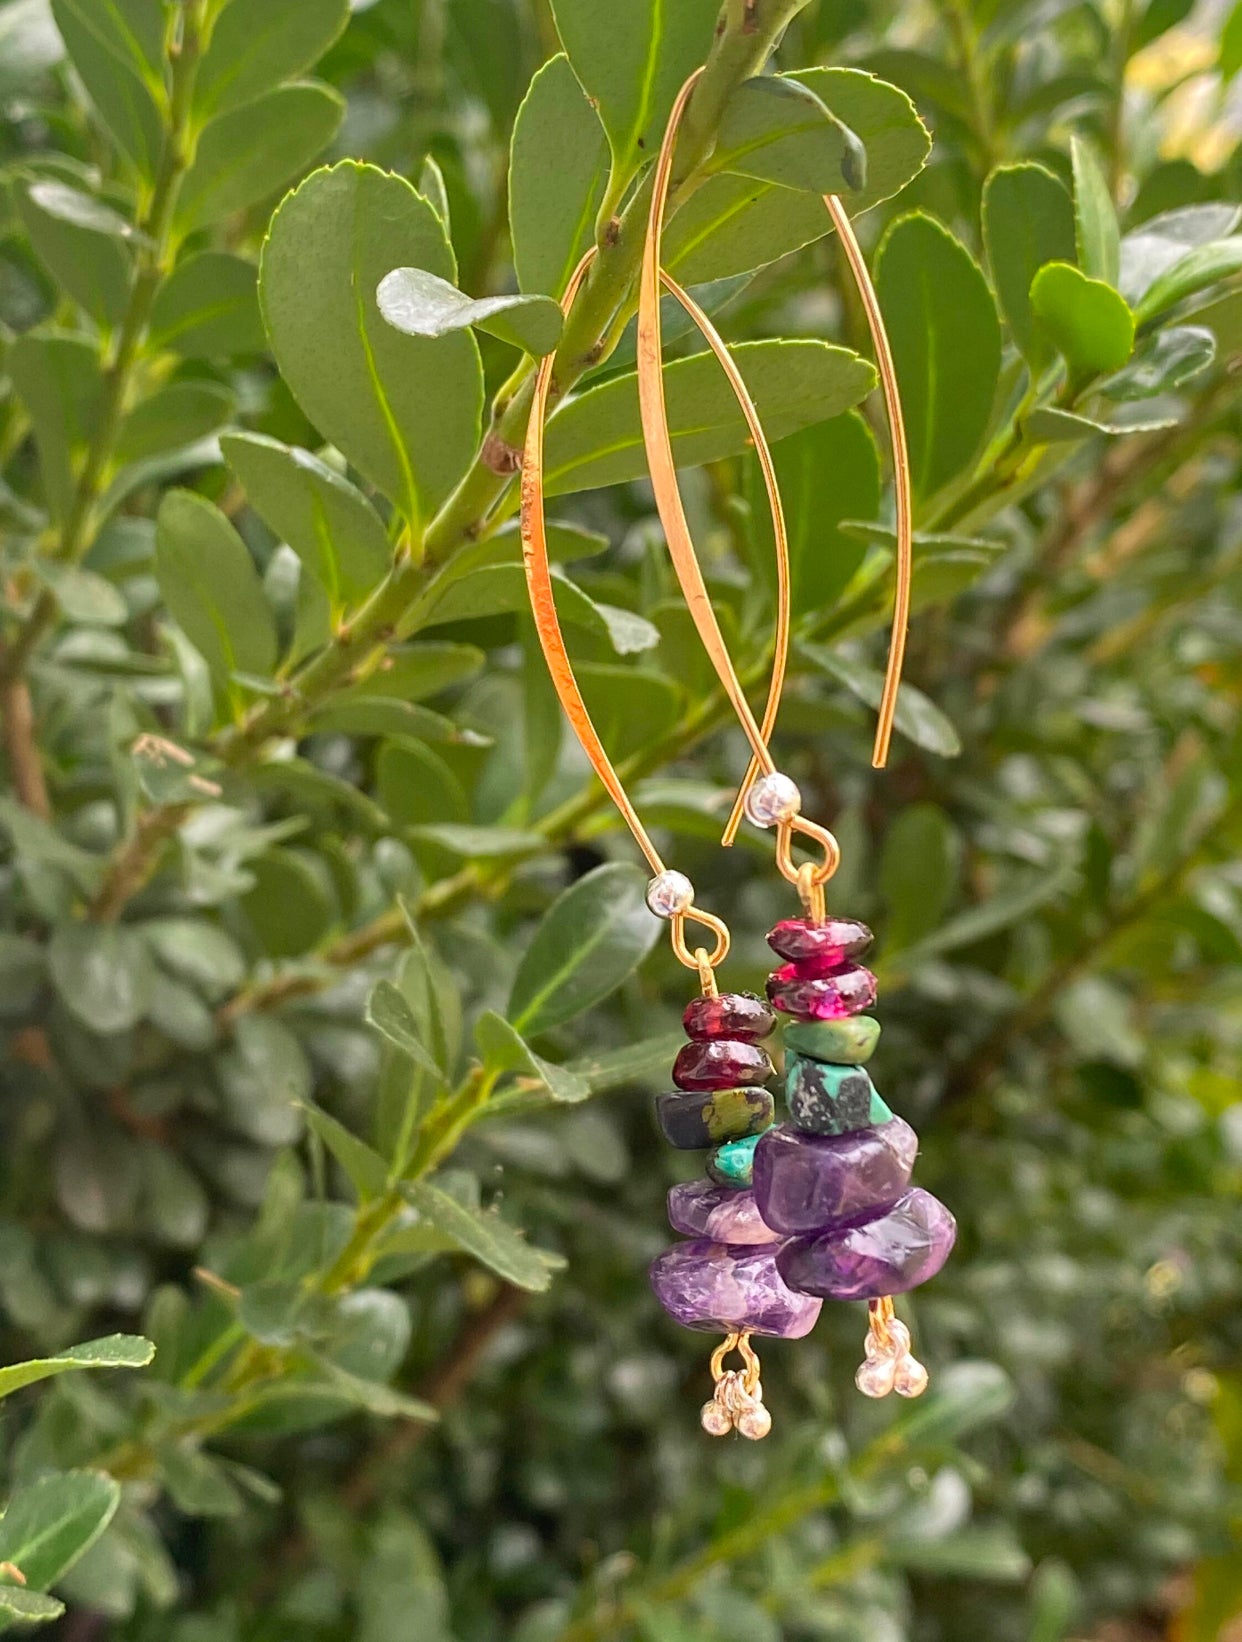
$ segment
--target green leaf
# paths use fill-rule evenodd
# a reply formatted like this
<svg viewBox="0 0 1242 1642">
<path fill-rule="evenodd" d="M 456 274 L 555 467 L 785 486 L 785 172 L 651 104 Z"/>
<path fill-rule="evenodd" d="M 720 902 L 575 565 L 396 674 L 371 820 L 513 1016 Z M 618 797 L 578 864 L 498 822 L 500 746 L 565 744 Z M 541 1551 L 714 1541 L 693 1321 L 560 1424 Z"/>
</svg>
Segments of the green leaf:
<svg viewBox="0 0 1242 1642">
<path fill-rule="evenodd" d="M 232 1045 L 214 1057 L 213 1066 L 222 1097 L 224 1114 L 236 1131 L 265 1146 L 290 1145 L 301 1137 L 303 1126 L 302 1110 L 309 1101 L 311 1087 L 311 1070 L 296 1035 L 281 1021 L 269 1015 L 244 1015 L 235 1022 Z"/>
<path fill-rule="evenodd" d="M 438 276 L 420 268 L 397 268 L 382 278 L 375 294 L 379 311 L 390 325 L 408 336 L 437 337 L 474 326 L 537 357 L 550 352 L 558 345 L 561 329 L 561 310 L 551 297 L 539 295 L 514 295 L 472 299 Z"/>
<path fill-rule="evenodd" d="M 451 240 L 451 220 L 450 205 L 445 178 L 442 169 L 433 156 L 429 154 L 424 158 L 416 189 L 432 206 L 444 227 L 447 234 Z"/>
<path fill-rule="evenodd" d="M 385 527 L 372 505 L 351 483 L 309 451 L 254 433 L 227 434 L 220 442 L 226 460 L 242 483 L 252 506 L 282 540 L 288 544 L 328 594 L 335 611 L 361 600 L 380 582 L 391 563 L 392 551 Z"/>
<path fill-rule="evenodd" d="M 892 823 L 885 838 L 880 870 L 880 884 L 889 912 L 885 933 L 885 952 L 898 952 L 932 931 L 940 921 L 955 891 L 960 854 L 960 840 L 944 810 L 934 803 L 919 803 L 904 808 Z"/>
<path fill-rule="evenodd" d="M 620 8 L 609 0 L 552 0 L 556 26 L 573 69 L 597 109 L 608 138 L 616 177 L 624 180 L 657 152 L 675 96 L 690 72 L 706 60 L 712 44 L 719 7 L 718 0 L 681 0 L 673 7 L 660 0 L 630 0 Z"/>
<path fill-rule="evenodd" d="M 920 747 L 941 757 L 950 758 L 960 755 L 963 745 L 956 729 L 946 715 L 925 695 L 909 683 L 903 683 L 899 693 L 894 722 L 897 730 Z M 816 666 L 843 684 L 868 707 L 878 710 L 883 692 L 883 677 L 877 671 L 856 661 L 849 661 L 818 645 L 803 643 L 798 646 L 801 653 Z"/>
<path fill-rule="evenodd" d="M 156 574 L 167 608 L 202 655 L 218 681 L 226 681 L 236 671 L 265 677 L 275 667 L 277 634 L 251 554 L 229 520 L 205 498 L 185 490 L 172 490 L 165 495 L 157 517 Z"/>
<path fill-rule="evenodd" d="M 866 152 L 859 138 L 829 110 L 816 92 L 790 76 L 764 75 L 743 82 L 730 97 L 721 119 L 718 141 L 711 157 L 711 169 L 736 173 L 820 195 L 862 191 L 866 181 Z"/>
<path fill-rule="evenodd" d="M 266 198 L 309 165 L 335 137 L 344 116 L 345 102 L 334 89 L 314 81 L 278 87 L 244 106 L 218 116 L 207 125 L 197 143 L 194 160 L 177 197 L 176 222 L 184 233 L 211 225 Z"/>
<path fill-rule="evenodd" d="M 389 1171 L 384 1159 L 365 1142 L 353 1134 L 332 1115 L 314 1105 L 306 1105 L 305 1114 L 308 1126 L 319 1138 L 344 1170 L 362 1203 L 368 1202 L 380 1196 L 386 1189 Z"/>
<path fill-rule="evenodd" d="M 543 834 L 518 828 L 446 823 L 422 824 L 410 830 L 412 839 L 432 844 L 464 859 L 496 860 L 540 854 L 547 848 L 547 842 Z"/>
<path fill-rule="evenodd" d="M 970 1525 L 943 1536 L 902 1540 L 896 1537 L 886 1543 L 885 1560 L 895 1566 L 938 1577 L 960 1578 L 1000 1583 L 1016 1583 L 1026 1580 L 1031 1570 L 1031 1560 L 1010 1525 L 1000 1523 L 992 1525 Z"/>
<path fill-rule="evenodd" d="M 243 1507 L 242 1497 L 220 1462 L 189 1442 L 160 1447 L 158 1456 L 161 1478 L 175 1507 L 187 1516 L 226 1519 L 238 1515 Z"/>
<path fill-rule="evenodd" d="M 764 265 L 831 232 L 832 225 L 822 201 L 798 191 L 737 176 L 721 175 L 707 179 L 672 216 L 664 237 L 665 265 L 686 285 L 740 274 Z M 797 70 L 797 82 L 812 91 L 861 142 L 867 155 L 867 185 L 848 198 L 852 217 L 899 192 L 923 168 L 930 150 L 930 136 L 905 92 L 860 70 L 835 68 Z"/>
<path fill-rule="evenodd" d="M 120 1503 L 120 1485 L 110 1477 L 96 1471 L 79 1470 L 47 1475 L 14 1493 L 0 1519 L 0 1562 L 17 1568 L 24 1577 L 25 1588 L 39 1592 L 56 1583 L 105 1530 Z"/>
<path fill-rule="evenodd" d="M 1118 287 L 1131 305 L 1137 307 L 1155 280 L 1167 272 L 1193 249 L 1228 237 L 1233 233 L 1242 217 L 1242 207 L 1232 203 L 1213 201 L 1173 209 L 1152 217 L 1124 236 L 1121 251 L 1121 273 Z"/>
<path fill-rule="evenodd" d="M 543 1292 L 550 1287 L 552 1271 L 564 1263 L 559 1257 L 531 1247 L 519 1231 L 495 1213 L 466 1207 L 431 1182 L 419 1181 L 403 1185 L 402 1191 L 408 1202 L 430 1226 L 505 1281 L 526 1291 Z"/>
<path fill-rule="evenodd" d="M 84 338 L 48 329 L 25 332 L 8 349 L 4 366 L 30 416 L 37 445 L 40 471 L 47 504 L 55 518 L 63 523 L 73 507 L 78 466 L 84 450 L 96 431 L 103 386 L 98 356 L 92 344 Z"/>
<path fill-rule="evenodd" d="M 729 349 L 744 376 L 770 440 L 775 442 L 805 427 L 838 416 L 864 399 L 877 382 L 873 366 L 850 351 L 824 342 L 807 340 L 769 340 L 739 344 Z M 547 494 L 562 494 L 640 479 L 648 472 L 640 419 L 636 373 L 627 373 L 590 388 L 566 404 L 549 422 L 546 443 Z M 703 465 L 743 452 L 750 443 L 748 429 L 735 397 L 713 355 L 705 351 L 669 363 L 663 372 L 674 456 L 680 467 Z"/>
<path fill-rule="evenodd" d="M 148 340 L 154 350 L 170 350 L 186 358 L 221 359 L 261 352 L 266 344 L 257 297 L 258 266 L 244 258 L 223 252 L 205 251 L 180 261 L 160 286 L 153 301 Z"/>
<path fill-rule="evenodd" d="M 1203 326 L 1171 326 L 1147 338 L 1124 369 L 1099 385 L 1101 391 L 1114 401 L 1135 401 L 1175 391 L 1210 367 L 1216 358 L 1216 339 L 1212 331 Z"/>
<path fill-rule="evenodd" d="M 1120 234 L 1117 215 L 1103 167 L 1096 151 L 1087 140 L 1075 133 L 1071 141 L 1078 262 L 1083 274 L 1114 287 L 1118 284 L 1120 269 Z"/>
<path fill-rule="evenodd" d="M 100 325 L 114 325 L 126 310 L 132 274 L 131 260 L 124 242 L 125 222 L 90 196 L 55 180 L 40 180 L 13 189 L 18 209 L 35 251 L 57 283 Z"/>
<path fill-rule="evenodd" d="M 247 863 L 254 882 L 238 901 L 264 956 L 271 958 L 294 958 L 310 951 L 324 939 L 333 924 L 335 909 L 322 860 L 308 852 L 289 849 L 268 851 Z"/>
<path fill-rule="evenodd" d="M 592 1088 L 586 1079 L 567 1067 L 551 1063 L 537 1056 L 514 1027 L 495 1011 L 487 1010 L 480 1016 L 475 1028 L 475 1042 L 488 1070 L 496 1072 L 515 1072 L 540 1084 L 555 1102 L 571 1104 L 586 1100 Z"/>
<path fill-rule="evenodd" d="M 1160 431 L 1176 425 L 1177 417 L 1153 417 L 1142 413 L 1137 406 L 1125 407 L 1110 421 L 1049 407 L 1037 407 L 1024 421 L 1025 430 L 1033 440 L 1047 444 L 1076 442 L 1099 435 L 1110 437 L 1123 437 Z M 1138 412 L 1129 418 L 1124 414 L 1127 409 Z"/>
<path fill-rule="evenodd" d="M 1219 68 L 1223 79 L 1227 82 L 1233 79 L 1242 69 L 1242 0 L 1238 2 L 1230 13 L 1221 31 Z"/>
<path fill-rule="evenodd" d="M 151 996 L 152 972 L 148 950 L 136 931 L 127 926 L 72 922 L 59 925 L 51 937 L 48 954 L 50 974 L 67 1009 L 93 1031 L 105 1036 L 129 1029 L 143 1017 Z"/>
<path fill-rule="evenodd" d="M 529 609 L 529 592 L 524 572 L 519 565 L 489 565 L 457 580 L 434 584 L 427 590 L 425 608 L 416 608 L 410 620 L 418 627 L 429 627 Z M 618 654 L 631 654 L 653 648 L 659 641 L 658 631 L 644 618 L 628 611 L 594 603 L 585 592 L 558 570 L 553 573 L 557 607 L 562 622 L 579 626 L 609 641 Z"/>
<path fill-rule="evenodd" d="M 204 119 L 260 97 L 282 81 L 294 78 L 312 68 L 343 30 L 349 17 L 349 0 L 299 0 L 293 5 L 272 4 L 272 0 L 230 0 L 215 24 L 209 46 L 198 69 L 194 90 L 195 111 Z"/>
<path fill-rule="evenodd" d="M 17 1623 L 28 1624 L 49 1622 L 59 1618 L 65 1613 L 65 1604 L 54 1598 L 16 1586 L 0 1584 L 0 1613 Z"/>
<path fill-rule="evenodd" d="M 1141 323 L 1145 323 L 1187 298 L 1218 282 L 1242 271 L 1242 234 L 1195 247 L 1152 283 L 1139 305 L 1137 316 Z"/>
<path fill-rule="evenodd" d="M 413 1010 L 401 990 L 390 981 L 380 980 L 373 989 L 367 1003 L 366 1018 L 385 1038 L 411 1060 L 439 1082 L 441 1074 L 434 1048 L 425 1043 Z"/>
<path fill-rule="evenodd" d="M 1195 0 L 1149 0 L 1139 17 L 1130 37 L 1131 52 L 1136 53 L 1168 31 L 1184 21 L 1194 9 Z"/>
<path fill-rule="evenodd" d="M 573 1019 L 615 991 L 645 957 L 659 936 L 660 924 L 647 908 L 643 875 L 629 865 L 611 864 L 594 869 L 564 891 L 547 911 L 517 969 L 506 1012 L 511 1023 L 524 1036 L 530 1037 Z"/>
<path fill-rule="evenodd" d="M 155 1348 L 150 1341 L 140 1336 L 115 1334 L 67 1348 L 51 1357 L 23 1362 L 0 1367 L 0 1399 L 26 1386 L 67 1372 L 96 1368 L 102 1369 L 119 1368 L 136 1369 L 146 1367 L 153 1359 Z"/>
<path fill-rule="evenodd" d="M 318 1354 L 308 1353 L 309 1358 L 323 1376 L 328 1386 L 348 1404 L 382 1418 L 400 1418 L 432 1423 L 439 1419 L 439 1413 L 434 1406 L 375 1380 L 354 1374 Z M 289 1388 L 296 1394 L 297 1381 Z"/>
<path fill-rule="evenodd" d="M 1021 875 L 1012 884 L 949 920 L 901 956 L 903 970 L 931 957 L 970 946 L 1027 919 L 1042 906 L 1066 893 L 1075 884 L 1075 869 L 1062 861 L 1050 871 Z"/>
<path fill-rule="evenodd" d="M 563 53 L 549 60 L 535 75 L 518 112 L 512 138 L 509 177 L 509 211 L 514 264 L 520 290 L 561 294 L 576 263 L 591 243 L 596 215 L 602 200 L 608 173 L 608 145 L 598 117 Z"/>
<path fill-rule="evenodd" d="M 1035 278 L 1031 291 L 1032 310 L 1040 327 L 1064 357 L 1073 378 L 1082 379 L 1118 371 L 1130 359 L 1135 339 L 1135 318 L 1124 299 L 1109 284 L 1086 276 L 1069 263 L 1050 263 Z"/>
<path fill-rule="evenodd" d="M 588 711 L 614 762 L 628 757 L 672 730 L 680 715 L 682 691 L 672 679 L 612 663 L 581 663 L 576 670 Z"/>
<path fill-rule="evenodd" d="M 1049 262 L 1072 262 L 1076 254 L 1075 221 L 1072 197 L 1060 179 L 1040 165 L 1030 162 L 999 167 L 988 177 L 983 196 L 983 226 L 989 266 L 1001 311 L 1021 353 L 1037 371 L 1049 362 L 1047 341 L 1038 329 L 1031 307 L 1030 287 L 1038 271 Z"/>
<path fill-rule="evenodd" d="M 460 781 L 443 758 L 419 741 L 403 741 L 384 744 L 376 760 L 375 791 L 382 808 L 397 826 L 412 826 L 433 822 L 466 823 L 469 817 L 469 805 Z"/>
<path fill-rule="evenodd" d="M 260 288 L 267 329 L 281 373 L 307 416 L 370 481 L 394 501 L 414 528 L 441 503 L 473 458 L 478 443 L 483 387 L 477 348 L 472 336 L 460 332 L 434 339 L 404 337 L 385 324 L 373 299 L 380 280 L 395 266 L 418 266 L 451 280 L 456 270 L 441 221 L 404 180 L 373 167 L 346 162 L 314 174 L 283 202 L 273 220 L 262 258 Z"/>
<path fill-rule="evenodd" d="M 52 12 L 70 58 L 102 120 L 130 160 L 149 179 L 154 176 L 160 155 L 162 126 L 156 98 L 163 99 L 162 76 L 165 31 L 169 16 L 161 0 L 113 0 L 107 5 L 95 0 L 51 0 Z"/>
<path fill-rule="evenodd" d="M 983 275 L 968 251 L 938 222 L 920 212 L 897 220 L 886 234 L 877 256 L 876 284 L 887 323 L 904 401 L 913 483 L 917 497 L 929 498 L 966 469 L 977 453 L 990 422 L 1000 372 L 1001 338 L 995 303 Z"/>
<path fill-rule="evenodd" d="M 24 92 L 64 59 L 64 45 L 55 25 L 47 0 L 9 0 L 0 11 L 0 95 L 6 100 L 15 94 Z"/>
<path fill-rule="evenodd" d="M 864 543 L 840 529 L 845 520 L 870 520 L 879 510 L 881 494 L 880 457 L 874 436 L 861 415 L 851 413 L 803 430 L 779 442 L 772 450 L 785 515 L 790 558 L 791 612 L 794 620 L 822 612 L 835 603 L 864 560 Z M 747 490 L 759 558 L 759 573 L 770 589 L 775 591 L 775 547 L 766 492 L 761 483 L 757 459 L 748 462 Z M 832 486 L 825 487 L 824 475 L 834 475 Z"/>
<path fill-rule="evenodd" d="M 246 975 L 245 959 L 233 938 L 203 918 L 167 917 L 149 920 L 141 925 L 141 931 L 162 966 L 201 989 L 211 999 L 222 997 L 240 986 Z"/>
<path fill-rule="evenodd" d="M 1049 1558 L 1039 1565 L 1030 1586 L 1031 1624 L 1028 1642 L 1065 1642 L 1081 1606 L 1081 1594 L 1078 1582 L 1070 1568 L 1059 1561 Z"/>
<path fill-rule="evenodd" d="M 59 565 L 52 561 L 45 561 L 37 567 L 40 578 L 53 590 L 62 611 L 69 620 L 91 625 L 120 626 L 128 620 L 128 607 L 124 597 L 114 585 L 103 577 L 92 572 Z"/>
<path fill-rule="evenodd" d="M 229 419 L 232 409 L 232 396 L 225 386 L 213 382 L 188 380 L 169 383 L 135 406 L 124 420 L 118 436 L 116 458 L 120 464 L 140 462 L 195 443 L 211 434 Z"/>
</svg>

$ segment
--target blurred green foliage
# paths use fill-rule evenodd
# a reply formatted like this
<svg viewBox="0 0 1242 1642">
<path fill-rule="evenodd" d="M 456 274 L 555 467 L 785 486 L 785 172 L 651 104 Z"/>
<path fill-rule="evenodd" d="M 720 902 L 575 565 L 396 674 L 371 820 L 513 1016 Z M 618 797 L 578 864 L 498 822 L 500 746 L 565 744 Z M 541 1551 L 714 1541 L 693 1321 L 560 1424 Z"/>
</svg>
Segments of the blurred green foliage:
<svg viewBox="0 0 1242 1642">
<path fill-rule="evenodd" d="M 1065 1642 L 1080 1638 L 1226 1642 L 1242 1622 L 1242 944 L 1242 520 L 1239 427 L 1242 6 L 1160 0 L 682 0 L 4 0 L 0 5 L 0 484 L 4 1106 L 0 1238 L 6 1512 L 0 1520 L 0 1628 L 44 1622 L 73 1642 L 603 1642 Z M 920 1179 L 955 1207 L 962 1236 L 951 1268 L 907 1307 L 936 1385 L 905 1410 L 863 1403 L 850 1386 L 864 1326 L 857 1308 L 832 1308 L 813 1339 L 764 1353 L 774 1437 L 755 1447 L 703 1438 L 704 1342 L 667 1324 L 644 1281 L 679 1169 L 651 1122 L 689 984 L 645 909 L 631 843 L 562 727 L 525 611 L 514 484 L 537 349 L 559 348 L 547 456 L 560 601 L 590 705 L 666 850 L 735 930 L 732 984 L 762 985 L 765 929 L 791 907 L 760 838 L 716 846 L 745 755 L 676 594 L 641 473 L 632 325 L 649 164 L 676 86 L 706 60 L 682 141 L 665 250 L 737 351 L 771 434 L 791 520 L 796 646 L 779 759 L 844 846 L 832 904 L 876 927 L 885 1034 L 875 1067 L 885 1096 L 924 1133 Z M 717 370 L 670 311 L 668 396 L 689 511 L 742 672 L 760 694 L 771 656 L 771 538 L 744 429 Z M 860 216 L 904 382 L 917 496 L 916 621 L 892 767 L 868 768 L 894 541 L 864 320 L 816 192 L 828 188 Z M 563 331 L 552 302 L 593 237 L 600 259 Z M 774 99 L 747 81 L 774 69 L 805 92 Z"/>
</svg>

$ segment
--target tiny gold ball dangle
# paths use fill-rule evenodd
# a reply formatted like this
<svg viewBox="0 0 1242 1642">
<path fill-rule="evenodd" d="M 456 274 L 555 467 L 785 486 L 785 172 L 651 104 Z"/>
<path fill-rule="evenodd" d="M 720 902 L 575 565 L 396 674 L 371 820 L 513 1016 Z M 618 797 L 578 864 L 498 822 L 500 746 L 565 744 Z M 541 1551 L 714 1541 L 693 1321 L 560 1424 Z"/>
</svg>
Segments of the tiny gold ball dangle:
<svg viewBox="0 0 1242 1642">
<path fill-rule="evenodd" d="M 802 799 L 800 791 L 791 778 L 777 770 L 755 781 L 747 792 L 744 805 L 746 816 L 757 826 L 768 828 L 791 820 L 800 813 Z"/>
<path fill-rule="evenodd" d="M 752 1406 L 743 1410 L 736 1420 L 736 1428 L 741 1435 L 750 1440 L 760 1440 L 770 1433 L 772 1426 L 772 1417 L 769 1410 L 759 1401 Z"/>
<path fill-rule="evenodd" d="M 733 1428 L 732 1418 L 728 1411 L 717 1401 L 713 1399 L 704 1404 L 701 1411 L 701 1423 L 704 1431 L 713 1436 L 722 1437 L 728 1435 Z"/>
</svg>

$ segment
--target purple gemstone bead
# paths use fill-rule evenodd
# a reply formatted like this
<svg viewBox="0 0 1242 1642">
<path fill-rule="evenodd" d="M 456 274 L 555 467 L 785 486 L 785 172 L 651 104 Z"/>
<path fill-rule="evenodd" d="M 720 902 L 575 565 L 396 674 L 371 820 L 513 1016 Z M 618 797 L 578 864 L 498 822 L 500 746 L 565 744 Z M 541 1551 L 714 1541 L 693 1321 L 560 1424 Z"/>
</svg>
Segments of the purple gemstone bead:
<svg viewBox="0 0 1242 1642">
<path fill-rule="evenodd" d="M 683 1025 L 688 1037 L 696 1041 L 730 1038 L 748 1042 L 757 1042 L 771 1034 L 775 1026 L 775 1016 L 769 1005 L 754 994 L 722 994 L 716 997 L 703 997 L 692 1000 L 683 1014 Z"/>
<path fill-rule="evenodd" d="M 658 1301 L 673 1319 L 687 1328 L 726 1333 L 745 1328 L 761 1335 L 800 1339 L 813 1329 L 822 1303 L 812 1296 L 792 1292 L 786 1285 L 776 1266 L 776 1246 L 732 1246 L 702 1238 L 674 1244 L 652 1263 L 649 1276 Z"/>
<path fill-rule="evenodd" d="M 704 1238 L 728 1244 L 754 1246 L 779 1241 L 778 1234 L 766 1225 L 760 1215 L 753 1191 L 720 1186 L 709 1180 L 697 1180 L 673 1186 L 668 1195 L 668 1216 L 674 1229 L 688 1236 Z"/>
<path fill-rule="evenodd" d="M 762 1135 L 755 1152 L 753 1180 L 759 1214 L 778 1233 L 796 1237 L 875 1219 L 893 1207 L 907 1190 L 918 1147 L 918 1135 L 903 1119 L 896 1117 L 885 1123 L 836 1135 L 812 1135 L 784 1126 L 772 1128 Z"/>
<path fill-rule="evenodd" d="M 853 966 L 830 978 L 809 978 L 800 973 L 798 966 L 789 963 L 773 973 L 767 981 L 767 996 L 778 1010 L 802 1019 L 815 1020 L 839 1020 L 866 1010 L 875 1002 L 877 988 L 875 976 L 862 966 Z"/>
<path fill-rule="evenodd" d="M 767 936 L 768 942 L 779 955 L 788 961 L 801 964 L 811 960 L 826 962 L 829 967 L 839 969 L 867 950 L 873 940 L 872 931 L 859 921 L 846 919 L 829 919 L 820 924 L 801 919 L 789 919 L 778 923 Z"/>
<path fill-rule="evenodd" d="M 778 1250 L 777 1263 L 782 1276 L 798 1292 L 838 1300 L 868 1300 L 906 1292 L 938 1274 L 954 1246 L 957 1224 L 948 1209 L 927 1191 L 913 1188 L 886 1214 L 864 1224 L 787 1242 Z"/>
<path fill-rule="evenodd" d="M 761 1085 L 773 1076 L 774 1069 L 767 1053 L 756 1045 L 738 1040 L 721 1039 L 686 1044 L 677 1055 L 673 1070 L 673 1080 L 682 1090 L 709 1091 Z"/>
</svg>

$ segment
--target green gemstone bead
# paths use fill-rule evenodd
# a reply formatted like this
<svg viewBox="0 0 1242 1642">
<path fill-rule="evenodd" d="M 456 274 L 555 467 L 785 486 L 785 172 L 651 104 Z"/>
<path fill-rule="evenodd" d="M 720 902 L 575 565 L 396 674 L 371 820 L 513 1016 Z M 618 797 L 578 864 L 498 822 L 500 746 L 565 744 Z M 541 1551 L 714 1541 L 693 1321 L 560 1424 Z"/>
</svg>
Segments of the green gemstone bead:
<svg viewBox="0 0 1242 1642">
<path fill-rule="evenodd" d="M 836 1021 L 797 1022 L 787 1027 L 784 1034 L 784 1042 L 788 1050 L 810 1059 L 844 1065 L 856 1065 L 869 1061 L 876 1047 L 881 1029 L 879 1021 L 867 1014 Z"/>
<path fill-rule="evenodd" d="M 658 1096 L 656 1100 L 657 1119 L 667 1140 L 679 1149 L 705 1149 L 739 1137 L 758 1133 L 771 1126 L 774 1116 L 774 1097 L 767 1088 L 751 1087 L 707 1092 L 674 1092 Z"/>
<path fill-rule="evenodd" d="M 835 1135 L 891 1121 L 893 1113 L 877 1092 L 865 1067 L 824 1063 L 791 1053 L 786 1060 L 786 1095 L 792 1124 L 800 1130 L 816 1134 Z"/>
<path fill-rule="evenodd" d="M 708 1156 L 707 1171 L 710 1178 L 718 1184 L 736 1188 L 748 1188 L 752 1185 L 754 1155 L 755 1149 L 761 1136 L 757 1134 L 731 1141 L 719 1147 Z"/>
</svg>

